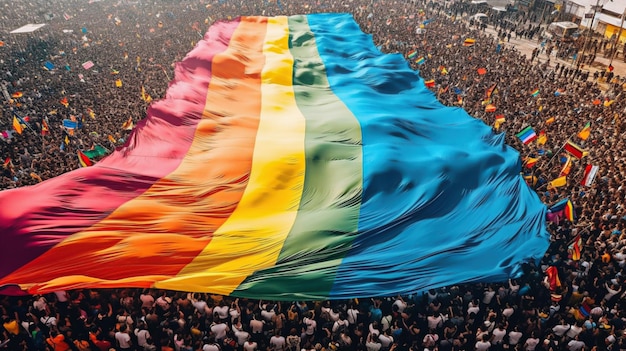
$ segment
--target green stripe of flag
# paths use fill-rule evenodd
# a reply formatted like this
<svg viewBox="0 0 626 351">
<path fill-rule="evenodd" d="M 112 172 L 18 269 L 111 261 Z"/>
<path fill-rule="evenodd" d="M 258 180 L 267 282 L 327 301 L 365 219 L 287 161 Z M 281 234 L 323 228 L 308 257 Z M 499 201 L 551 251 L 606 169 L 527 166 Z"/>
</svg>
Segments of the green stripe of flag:
<svg viewBox="0 0 626 351">
<path fill-rule="evenodd" d="M 289 18 L 290 50 L 295 59 L 293 83 L 297 103 L 306 120 L 305 146 L 306 168 L 303 195 L 295 222 L 285 242 L 275 267 L 259 271 L 246 279 L 234 293 L 245 290 L 246 297 L 287 294 L 296 295 L 301 291 L 317 292 L 317 296 L 302 296 L 303 299 L 327 296 L 333 285 L 336 271 L 342 260 L 350 248 L 357 230 L 362 190 L 362 159 L 361 130 L 358 121 L 341 100 L 331 92 L 324 65 L 315 44 L 315 38 L 309 27 L 305 16 L 293 16 Z"/>
</svg>

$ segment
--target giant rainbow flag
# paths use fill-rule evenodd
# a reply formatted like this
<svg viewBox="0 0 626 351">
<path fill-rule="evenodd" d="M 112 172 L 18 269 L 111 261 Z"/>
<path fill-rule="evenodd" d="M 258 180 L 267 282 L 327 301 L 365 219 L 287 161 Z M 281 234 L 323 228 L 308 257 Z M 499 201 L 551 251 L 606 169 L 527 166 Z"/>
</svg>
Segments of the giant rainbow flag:
<svg viewBox="0 0 626 351">
<path fill-rule="evenodd" d="M 519 174 L 521 166 L 517 152 L 504 144 L 503 136 L 460 109 L 442 106 L 401 56 L 381 54 L 348 14 L 324 14 L 286 17 L 246 17 L 213 25 L 200 43 L 177 66 L 165 99 L 153 103 L 124 146 L 94 166 L 77 170 L 33 186 L 0 192 L 0 286 L 24 289 L 30 293 L 88 287 L 149 287 L 281 300 L 329 299 L 409 293 L 456 283 L 501 281 L 520 273 L 520 263 L 542 257 L 549 243 L 544 221 L 546 209 Z"/>
</svg>

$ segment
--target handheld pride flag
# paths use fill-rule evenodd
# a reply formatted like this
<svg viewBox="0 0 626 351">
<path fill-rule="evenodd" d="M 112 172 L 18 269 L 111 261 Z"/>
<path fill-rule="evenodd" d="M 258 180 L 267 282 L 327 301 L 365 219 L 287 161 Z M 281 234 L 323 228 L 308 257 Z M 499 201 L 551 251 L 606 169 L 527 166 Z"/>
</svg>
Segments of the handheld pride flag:
<svg viewBox="0 0 626 351">
<path fill-rule="evenodd" d="M 537 135 L 534 130 L 531 126 L 528 126 L 516 134 L 517 137 L 526 145 L 537 139 Z"/>
</svg>

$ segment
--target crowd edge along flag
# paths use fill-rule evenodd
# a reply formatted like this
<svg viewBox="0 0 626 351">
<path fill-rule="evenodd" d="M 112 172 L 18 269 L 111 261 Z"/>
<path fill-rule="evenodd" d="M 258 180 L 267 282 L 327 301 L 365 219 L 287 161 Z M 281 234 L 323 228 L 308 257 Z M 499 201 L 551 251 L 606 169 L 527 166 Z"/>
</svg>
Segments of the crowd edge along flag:
<svg viewBox="0 0 626 351">
<path fill-rule="evenodd" d="M 521 262 L 541 259 L 550 242 L 545 223 L 546 208 L 520 175 L 521 162 L 518 152 L 503 143 L 505 137 L 461 109 L 444 107 L 400 54 L 382 54 L 349 14 L 321 14 L 289 17 L 245 17 L 229 22 L 218 22 L 177 67 L 165 99 L 153 103 L 122 146 L 97 163 L 35 185 L 0 192 L 0 286 L 18 286 L 32 293 L 84 287 L 149 287 L 291 301 L 405 294 L 458 283 L 503 281 L 522 273 Z"/>
</svg>

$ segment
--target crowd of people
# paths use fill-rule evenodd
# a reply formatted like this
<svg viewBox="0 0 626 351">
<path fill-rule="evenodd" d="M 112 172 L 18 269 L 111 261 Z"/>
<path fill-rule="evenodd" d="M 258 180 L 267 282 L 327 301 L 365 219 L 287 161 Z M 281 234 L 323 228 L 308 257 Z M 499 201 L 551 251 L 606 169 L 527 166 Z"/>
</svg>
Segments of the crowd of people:
<svg viewBox="0 0 626 351">
<path fill-rule="evenodd" d="M 162 98 L 173 73 L 173 63 L 181 60 L 214 21 L 245 15 L 277 15 L 322 12 L 350 12 L 383 52 L 404 54 L 444 105 L 461 107 L 505 135 L 508 144 L 518 149 L 523 160 L 533 159 L 535 164 L 520 170 L 547 206 L 567 197 L 574 205 L 575 221 L 564 219 L 549 222 L 551 246 L 540 263 L 529 262 L 520 278 L 501 283 L 457 285 L 408 296 L 380 297 L 342 301 L 262 301 L 220 296 L 156 290 L 125 289 L 61 291 L 43 296 L 0 296 L 0 350 L 174 350 L 178 351 L 253 350 L 384 350 L 528 350 L 626 350 L 625 326 L 626 204 L 626 165 L 623 80 L 613 72 L 592 70 L 586 61 L 576 59 L 577 46 L 542 39 L 533 55 L 524 55 L 510 40 L 535 40 L 545 28 L 531 21 L 536 12 L 507 12 L 491 19 L 496 36 L 487 33 L 485 26 L 468 20 L 474 10 L 468 1 L 334 0 L 184 1 L 35 0 L 6 4 L 1 17 L 5 32 L 28 23 L 46 22 L 46 26 L 30 34 L 7 34 L 0 46 L 0 72 L 3 93 L 0 146 L 1 167 L 0 190 L 31 185 L 80 167 L 75 152 L 101 146 L 109 152 L 124 143 L 134 123 L 143 117 L 151 99 Z M 515 134 L 530 125 L 543 139 L 524 144 Z M 562 149 L 569 139 L 584 149 L 584 158 L 572 157 Z M 580 185 L 587 165 L 599 166 L 596 178 L 591 184 Z M 577 135 L 590 121 L 591 135 L 584 140 Z M 580 239 L 579 255 L 573 255 L 572 241 Z M 64 119 L 81 124 L 80 128 L 68 129 Z M 604 46 L 594 44 L 594 54 L 603 55 Z M 20 117 L 21 133 L 14 128 L 14 116 Z M 566 184 L 552 182 L 562 177 L 566 167 Z M 421 60 L 408 57 L 413 50 Z"/>
</svg>

